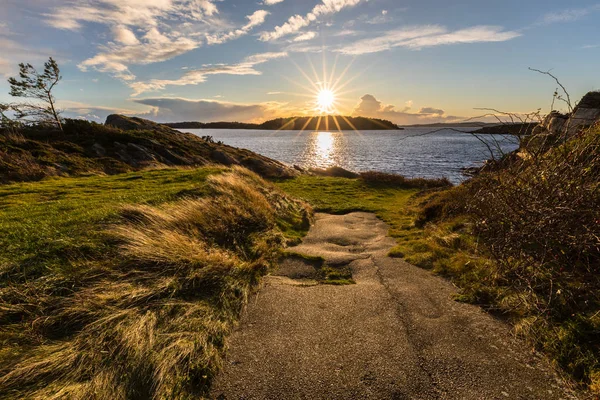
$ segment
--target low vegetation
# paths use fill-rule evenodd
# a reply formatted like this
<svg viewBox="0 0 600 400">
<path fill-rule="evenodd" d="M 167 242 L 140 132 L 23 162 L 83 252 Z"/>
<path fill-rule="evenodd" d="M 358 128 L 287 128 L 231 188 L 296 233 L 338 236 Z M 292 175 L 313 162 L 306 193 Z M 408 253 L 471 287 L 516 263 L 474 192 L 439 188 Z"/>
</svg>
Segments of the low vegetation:
<svg viewBox="0 0 600 400">
<path fill-rule="evenodd" d="M 552 147 L 547 152 L 538 152 L 539 146 L 532 150 L 522 149 L 526 159 L 512 162 L 495 172 L 481 174 L 464 185 L 444 192 L 431 194 L 421 199 L 417 224 L 424 227 L 426 234 L 423 239 L 400 246 L 396 251 L 414 263 L 449 277 L 461 288 L 460 299 L 478 304 L 510 319 L 515 325 L 517 331 L 548 355 L 567 372 L 596 391 L 600 391 L 600 276 L 600 129 L 594 128 L 563 144 Z"/>
<path fill-rule="evenodd" d="M 308 229 L 311 211 L 304 203 L 292 199 L 251 172 L 237 167 L 232 169 L 215 167 L 195 170 L 160 170 L 106 177 L 69 178 L 0 186 L 1 217 L 0 224 L 0 344 L 0 398 L 88 398 L 111 399 L 186 398 L 202 396 L 220 365 L 225 336 L 231 329 L 250 291 L 273 264 L 288 240 L 294 241 Z"/>
</svg>

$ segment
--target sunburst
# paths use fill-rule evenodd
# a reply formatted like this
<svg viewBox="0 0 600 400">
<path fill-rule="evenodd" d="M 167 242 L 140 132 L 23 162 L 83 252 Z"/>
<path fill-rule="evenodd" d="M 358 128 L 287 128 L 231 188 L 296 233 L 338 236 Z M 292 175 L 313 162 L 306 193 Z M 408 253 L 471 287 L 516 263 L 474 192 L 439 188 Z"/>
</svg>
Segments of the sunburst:
<svg viewBox="0 0 600 400">
<path fill-rule="evenodd" d="M 336 107 L 336 96 L 332 89 L 324 88 L 319 91 L 317 95 L 316 102 L 317 110 L 322 113 L 327 114 L 331 114 L 336 112 L 335 105 Z"/>
<path fill-rule="evenodd" d="M 292 62 L 305 80 L 305 84 L 289 77 L 285 77 L 289 82 L 302 89 L 300 93 L 287 92 L 298 97 L 306 97 L 310 99 L 304 112 L 311 116 L 304 126 L 303 131 L 317 118 L 317 126 L 325 125 L 325 130 L 336 130 L 341 131 L 339 118 L 345 121 L 347 126 L 358 132 L 349 120 L 340 114 L 350 111 L 355 105 L 356 97 L 344 98 L 345 95 L 358 93 L 361 89 L 352 84 L 360 74 L 350 77 L 346 77 L 355 60 L 353 59 L 342 69 L 338 70 L 338 56 L 336 56 L 332 69 L 328 69 L 325 50 L 323 51 L 322 68 L 322 74 L 319 74 L 308 54 L 307 59 L 309 68 L 307 73 L 293 59 Z"/>
</svg>

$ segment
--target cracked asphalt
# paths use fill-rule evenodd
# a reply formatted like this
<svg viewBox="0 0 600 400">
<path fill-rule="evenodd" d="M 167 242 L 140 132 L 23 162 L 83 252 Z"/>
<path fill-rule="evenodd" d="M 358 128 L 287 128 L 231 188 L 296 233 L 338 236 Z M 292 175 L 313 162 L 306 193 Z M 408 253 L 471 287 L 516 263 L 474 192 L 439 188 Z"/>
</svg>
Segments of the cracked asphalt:
<svg viewBox="0 0 600 400">
<path fill-rule="evenodd" d="M 350 265 L 357 285 L 343 286 L 318 285 L 310 279 L 310 265 L 284 264 L 279 273 L 265 278 L 263 287 L 251 300 L 239 326 L 230 338 L 226 364 L 214 383 L 210 397 L 214 399 L 550 399 L 574 399 L 578 398 L 552 369 L 548 361 L 512 335 L 509 327 L 477 307 L 453 301 L 454 287 L 448 282 L 401 260 L 387 257 L 387 253 L 396 243 L 387 236 L 388 226 L 369 213 L 353 213 L 342 216 L 320 214 L 303 243 L 291 250 L 298 253 L 324 257 L 328 264 Z"/>
</svg>

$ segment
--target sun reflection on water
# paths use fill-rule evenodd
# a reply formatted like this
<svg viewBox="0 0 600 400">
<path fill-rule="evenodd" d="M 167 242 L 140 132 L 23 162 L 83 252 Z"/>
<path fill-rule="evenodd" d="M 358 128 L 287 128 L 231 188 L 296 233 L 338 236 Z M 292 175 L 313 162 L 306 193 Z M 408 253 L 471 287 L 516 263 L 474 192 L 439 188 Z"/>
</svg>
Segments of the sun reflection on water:
<svg viewBox="0 0 600 400">
<path fill-rule="evenodd" d="M 335 135 L 331 132 L 315 132 L 313 141 L 314 155 L 314 164 L 321 166 L 328 167 L 334 165 L 334 159 L 333 157 L 335 148 L 336 140 Z"/>
</svg>

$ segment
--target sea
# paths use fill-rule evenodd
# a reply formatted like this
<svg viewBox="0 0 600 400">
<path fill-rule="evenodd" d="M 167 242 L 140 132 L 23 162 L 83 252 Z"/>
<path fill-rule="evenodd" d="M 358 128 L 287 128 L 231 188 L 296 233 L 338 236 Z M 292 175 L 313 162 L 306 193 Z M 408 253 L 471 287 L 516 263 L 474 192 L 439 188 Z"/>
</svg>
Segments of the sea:
<svg viewBox="0 0 600 400">
<path fill-rule="evenodd" d="M 448 127 L 444 129 L 423 127 L 415 127 L 402 130 L 365 131 L 282 131 L 207 129 L 180 129 L 201 136 L 212 136 L 214 140 L 235 147 L 244 148 L 285 163 L 306 168 L 323 168 L 338 166 L 355 172 L 376 171 L 401 174 L 407 177 L 418 177 L 433 178 L 446 177 L 454 183 L 459 183 L 465 180 L 464 169 L 480 166 L 487 160 L 493 157 L 499 157 L 518 148 L 518 139 L 512 136 L 494 135 L 474 135 L 469 128 L 456 128 Z"/>
</svg>

